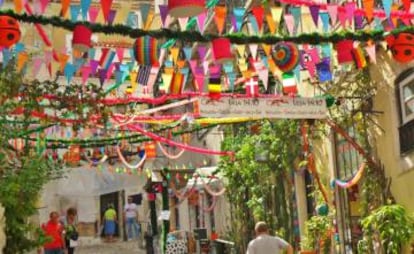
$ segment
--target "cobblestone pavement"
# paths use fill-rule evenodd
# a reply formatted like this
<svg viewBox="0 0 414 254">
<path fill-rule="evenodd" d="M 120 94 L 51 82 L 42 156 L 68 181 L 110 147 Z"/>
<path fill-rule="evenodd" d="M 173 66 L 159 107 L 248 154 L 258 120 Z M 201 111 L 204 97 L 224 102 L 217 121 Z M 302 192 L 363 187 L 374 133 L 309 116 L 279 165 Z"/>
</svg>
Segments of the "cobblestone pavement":
<svg viewBox="0 0 414 254">
<path fill-rule="evenodd" d="M 119 242 L 110 243 L 106 243 L 102 242 L 101 244 L 89 246 L 81 246 L 77 248 L 76 249 L 75 253 L 78 254 L 144 254 L 147 252 L 143 249 L 139 248 L 138 243 L 137 241 L 131 241 L 127 242 L 121 241 L 117 241 Z"/>
</svg>

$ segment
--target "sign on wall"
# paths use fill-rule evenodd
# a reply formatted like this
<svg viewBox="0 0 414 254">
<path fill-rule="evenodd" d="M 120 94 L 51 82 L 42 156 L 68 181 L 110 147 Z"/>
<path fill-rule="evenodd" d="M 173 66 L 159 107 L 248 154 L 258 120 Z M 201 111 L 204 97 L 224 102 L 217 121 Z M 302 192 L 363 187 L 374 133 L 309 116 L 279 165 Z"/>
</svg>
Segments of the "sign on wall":
<svg viewBox="0 0 414 254">
<path fill-rule="evenodd" d="M 208 98 L 200 98 L 200 113 L 202 117 L 210 117 L 214 118 L 225 117 L 243 117 L 266 118 L 304 119 L 322 119 L 327 117 L 327 108 L 325 98 L 295 98 L 291 97 L 269 98 L 222 98 L 219 100 L 212 100 Z"/>
</svg>

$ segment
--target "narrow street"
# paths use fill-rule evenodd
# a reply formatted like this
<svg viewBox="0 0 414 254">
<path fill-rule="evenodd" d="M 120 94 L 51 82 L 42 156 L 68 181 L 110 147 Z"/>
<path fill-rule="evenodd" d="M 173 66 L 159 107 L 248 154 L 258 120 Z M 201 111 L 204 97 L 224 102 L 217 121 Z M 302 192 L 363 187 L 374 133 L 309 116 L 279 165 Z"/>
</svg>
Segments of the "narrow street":
<svg viewBox="0 0 414 254">
<path fill-rule="evenodd" d="M 102 243 L 98 245 L 86 246 L 81 246 L 76 249 L 76 253 L 79 254 L 142 254 L 146 253 L 144 249 L 139 248 L 138 243 L 137 241 L 123 242 L 125 241 L 120 241 L 118 242 L 110 243 L 106 243 L 102 242 Z"/>
</svg>

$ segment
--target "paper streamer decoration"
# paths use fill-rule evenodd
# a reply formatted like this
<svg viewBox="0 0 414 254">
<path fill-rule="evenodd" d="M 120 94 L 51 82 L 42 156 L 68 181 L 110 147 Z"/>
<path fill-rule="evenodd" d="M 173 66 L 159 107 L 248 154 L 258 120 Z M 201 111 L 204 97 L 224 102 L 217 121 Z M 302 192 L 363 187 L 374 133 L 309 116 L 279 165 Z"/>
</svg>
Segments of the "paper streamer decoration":
<svg viewBox="0 0 414 254">
<path fill-rule="evenodd" d="M 141 167 L 144 163 L 146 159 L 146 154 L 144 154 L 144 155 L 141 159 L 136 165 L 132 165 L 128 163 L 122 154 L 122 153 L 118 144 L 116 147 L 116 149 L 118 156 L 122 162 L 125 166 L 131 169 L 137 169 Z"/>
<path fill-rule="evenodd" d="M 275 46 L 273 55 L 275 60 L 276 65 L 278 66 L 281 71 L 286 72 L 292 71 L 297 65 L 299 63 L 300 57 L 300 53 L 298 48 L 295 43 L 287 42 L 280 42 L 275 45 Z"/>
<path fill-rule="evenodd" d="M 182 150 L 175 155 L 172 155 L 166 151 L 162 144 L 159 142 L 157 142 L 157 144 L 163 154 L 168 158 L 173 160 L 177 159 L 183 155 L 185 151 L 184 149 L 180 149 Z"/>
<path fill-rule="evenodd" d="M 359 182 L 363 175 L 366 165 L 366 164 L 364 161 L 360 166 L 358 170 L 355 174 L 351 179 L 347 181 L 343 181 L 338 179 L 335 180 L 335 184 L 340 187 L 343 188 L 350 188 L 357 184 Z"/>
</svg>

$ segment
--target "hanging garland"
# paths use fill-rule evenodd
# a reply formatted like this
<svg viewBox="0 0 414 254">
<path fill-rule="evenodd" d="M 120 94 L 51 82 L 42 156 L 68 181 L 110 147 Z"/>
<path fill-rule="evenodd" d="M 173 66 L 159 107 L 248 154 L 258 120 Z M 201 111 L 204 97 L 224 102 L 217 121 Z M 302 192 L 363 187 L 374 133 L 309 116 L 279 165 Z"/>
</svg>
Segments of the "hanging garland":
<svg viewBox="0 0 414 254">
<path fill-rule="evenodd" d="M 203 208 L 204 213 L 205 212 L 209 212 L 213 211 L 217 203 L 217 198 L 216 196 L 212 196 L 212 200 L 213 198 L 211 205 L 209 207 L 205 208 Z"/>
<path fill-rule="evenodd" d="M 328 34 L 312 33 L 306 33 L 295 36 L 279 36 L 267 34 L 262 36 L 252 36 L 239 33 L 228 34 L 221 36 L 214 34 L 202 34 L 196 31 L 177 31 L 169 29 L 150 30 L 134 29 L 128 26 L 119 24 L 113 25 L 93 24 L 89 22 L 75 22 L 55 16 L 51 17 L 15 13 L 11 10 L 2 10 L 0 15 L 8 15 L 22 22 L 46 25 L 50 25 L 68 30 L 73 31 L 76 25 L 81 24 L 87 27 L 96 33 L 112 34 L 116 34 L 133 38 L 143 37 L 147 35 L 152 37 L 159 38 L 176 39 L 187 42 L 209 42 L 217 38 L 224 37 L 230 39 L 231 42 L 237 44 L 248 44 L 255 43 L 274 44 L 281 41 L 289 41 L 301 44 L 311 44 L 315 45 L 328 42 L 335 43 L 343 40 L 366 41 L 372 40 L 377 41 L 383 40 L 386 36 L 386 32 L 382 30 L 364 31 L 360 30 L 355 32 L 347 31 Z M 414 33 L 414 26 L 405 27 L 394 29 L 388 33 L 395 34 L 403 32 Z"/>
<path fill-rule="evenodd" d="M 181 150 L 178 154 L 174 155 L 172 155 L 168 153 L 160 142 L 156 142 L 160 149 L 163 154 L 168 158 L 173 160 L 177 159 L 183 155 L 185 151 L 185 149 L 181 149 Z"/>
<path fill-rule="evenodd" d="M 343 188 L 350 188 L 357 184 L 362 177 L 366 166 L 366 164 L 364 161 L 360 166 L 358 170 L 355 174 L 351 179 L 347 181 L 343 181 L 338 179 L 335 180 L 335 184 L 340 187 Z"/>
<path fill-rule="evenodd" d="M 205 190 L 212 196 L 220 196 L 224 194 L 226 190 L 224 187 L 219 191 L 217 192 L 211 189 L 209 185 L 200 177 L 200 179 Z"/>
<path fill-rule="evenodd" d="M 119 145 L 117 145 L 116 148 L 117 153 L 120 159 L 124 165 L 128 168 L 133 169 L 137 169 L 141 167 L 145 161 L 146 159 L 146 154 L 144 154 L 144 155 L 140 161 L 135 165 L 132 165 L 128 163 L 122 154 L 121 150 L 120 149 Z"/>
</svg>

